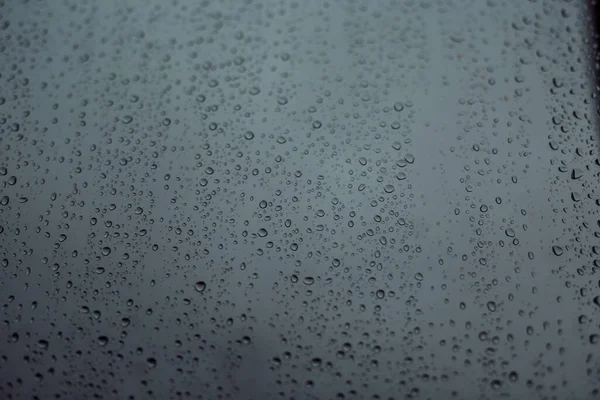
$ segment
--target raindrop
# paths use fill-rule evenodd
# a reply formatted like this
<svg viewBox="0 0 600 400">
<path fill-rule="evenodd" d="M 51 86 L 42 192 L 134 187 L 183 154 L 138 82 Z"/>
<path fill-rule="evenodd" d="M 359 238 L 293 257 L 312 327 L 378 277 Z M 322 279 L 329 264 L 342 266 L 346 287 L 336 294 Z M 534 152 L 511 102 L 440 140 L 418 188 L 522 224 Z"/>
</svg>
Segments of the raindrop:
<svg viewBox="0 0 600 400">
<path fill-rule="evenodd" d="M 195 283 L 194 287 L 197 292 L 202 293 L 205 291 L 207 285 L 206 284 L 204 281 L 199 281 Z"/>
<path fill-rule="evenodd" d="M 555 245 L 553 246 L 552 247 L 552 252 L 557 256 L 561 256 L 563 253 L 563 248 L 559 246 Z"/>
</svg>

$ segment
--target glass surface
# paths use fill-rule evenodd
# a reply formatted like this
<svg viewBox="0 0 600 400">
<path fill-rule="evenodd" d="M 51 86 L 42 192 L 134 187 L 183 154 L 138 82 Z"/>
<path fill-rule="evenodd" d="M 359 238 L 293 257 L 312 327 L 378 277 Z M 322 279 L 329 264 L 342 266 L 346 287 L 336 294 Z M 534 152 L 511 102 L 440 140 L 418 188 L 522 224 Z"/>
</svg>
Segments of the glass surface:
<svg viewBox="0 0 600 400">
<path fill-rule="evenodd" d="M 0 292 L 1 301 L 0 399 L 493 399 L 497 398 L 584 399 L 596 396 L 600 387 L 600 238 L 597 137 L 595 5 L 579 1 L 540 0 L 364 1 L 140 1 L 22 1 L 0 0 Z"/>
</svg>

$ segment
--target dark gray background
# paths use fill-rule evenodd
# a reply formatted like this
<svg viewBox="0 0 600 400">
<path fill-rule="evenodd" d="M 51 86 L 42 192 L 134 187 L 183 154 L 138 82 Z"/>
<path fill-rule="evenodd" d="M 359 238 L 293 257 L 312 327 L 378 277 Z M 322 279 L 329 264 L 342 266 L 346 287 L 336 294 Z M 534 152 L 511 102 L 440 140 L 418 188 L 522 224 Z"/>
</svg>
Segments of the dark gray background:
<svg viewBox="0 0 600 400">
<path fill-rule="evenodd" d="M 391 399 L 592 398 L 599 389 L 600 312 L 597 129 L 593 7 L 578 1 L 156 1 L 5 1 L 0 2 L 0 287 L 2 314 L 0 357 L 0 398 Z"/>
</svg>

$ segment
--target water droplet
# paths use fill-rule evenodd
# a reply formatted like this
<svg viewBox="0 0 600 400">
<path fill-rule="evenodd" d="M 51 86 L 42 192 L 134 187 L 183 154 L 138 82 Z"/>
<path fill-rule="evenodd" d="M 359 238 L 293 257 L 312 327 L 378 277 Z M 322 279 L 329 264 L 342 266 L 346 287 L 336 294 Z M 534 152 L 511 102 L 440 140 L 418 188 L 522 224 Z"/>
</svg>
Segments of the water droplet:
<svg viewBox="0 0 600 400">
<path fill-rule="evenodd" d="M 243 336 L 241 340 L 241 343 L 245 345 L 248 345 L 252 343 L 250 342 L 252 342 L 250 337 L 248 336 Z"/>
<path fill-rule="evenodd" d="M 207 285 L 206 284 L 204 281 L 199 281 L 195 283 L 194 287 L 197 292 L 202 293 L 205 291 Z"/>
</svg>

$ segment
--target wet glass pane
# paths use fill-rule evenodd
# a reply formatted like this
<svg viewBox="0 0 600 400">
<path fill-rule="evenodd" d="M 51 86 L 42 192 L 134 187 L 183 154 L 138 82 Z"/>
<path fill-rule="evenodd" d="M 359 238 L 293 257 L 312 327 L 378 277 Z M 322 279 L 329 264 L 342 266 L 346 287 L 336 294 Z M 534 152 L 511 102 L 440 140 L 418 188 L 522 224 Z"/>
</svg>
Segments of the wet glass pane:
<svg viewBox="0 0 600 400">
<path fill-rule="evenodd" d="M 600 237 L 597 137 L 595 4 L 580 1 L 538 0 L 274 1 L 0 0 L 0 399 L 486 399 L 505 398 L 584 399 L 596 396 L 600 387 Z"/>
</svg>

